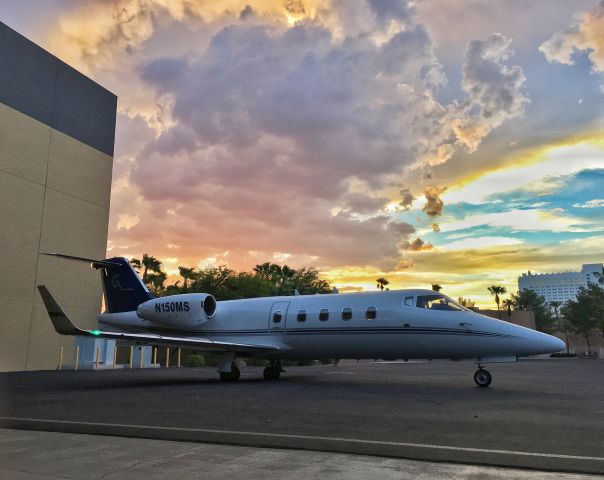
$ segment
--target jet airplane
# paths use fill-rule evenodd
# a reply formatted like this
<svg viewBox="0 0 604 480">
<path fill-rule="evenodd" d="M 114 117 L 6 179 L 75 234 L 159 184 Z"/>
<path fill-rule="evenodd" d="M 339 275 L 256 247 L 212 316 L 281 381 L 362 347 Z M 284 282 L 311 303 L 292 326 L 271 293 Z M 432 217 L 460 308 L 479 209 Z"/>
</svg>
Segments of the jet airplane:
<svg viewBox="0 0 604 480">
<path fill-rule="evenodd" d="M 239 380 L 243 360 L 247 357 L 257 357 L 269 360 L 263 376 L 268 380 L 278 380 L 282 371 L 281 361 L 325 358 L 348 359 L 431 359 L 473 360 L 479 365 L 473 379 L 479 387 L 491 385 L 492 376 L 482 365 L 495 362 L 514 362 L 520 357 L 557 352 L 565 348 L 565 343 L 553 336 L 482 315 L 463 307 L 449 297 L 431 290 L 413 289 L 379 292 L 269 297 L 221 301 L 206 293 L 189 293 L 157 298 L 152 295 L 127 259 L 119 257 L 97 260 L 57 254 L 48 255 L 91 263 L 91 267 L 101 271 L 106 311 L 98 315 L 98 330 L 83 330 L 74 325 L 44 285 L 37 286 L 55 329 L 59 334 L 91 336 L 117 340 L 140 345 L 161 345 L 192 348 L 198 351 L 222 353 L 222 360 L 218 370 L 223 381 Z"/>
</svg>

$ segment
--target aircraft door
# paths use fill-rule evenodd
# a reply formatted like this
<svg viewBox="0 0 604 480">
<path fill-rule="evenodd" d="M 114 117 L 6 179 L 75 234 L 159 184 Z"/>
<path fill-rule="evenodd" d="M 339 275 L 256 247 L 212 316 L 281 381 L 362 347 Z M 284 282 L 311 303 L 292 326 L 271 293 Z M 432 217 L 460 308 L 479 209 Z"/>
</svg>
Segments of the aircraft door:
<svg viewBox="0 0 604 480">
<path fill-rule="evenodd" d="M 284 330 L 286 326 L 287 311 L 290 303 L 289 301 L 284 301 L 280 302 L 274 302 L 271 309 L 268 321 L 268 326 L 269 330 L 274 331 Z"/>
</svg>

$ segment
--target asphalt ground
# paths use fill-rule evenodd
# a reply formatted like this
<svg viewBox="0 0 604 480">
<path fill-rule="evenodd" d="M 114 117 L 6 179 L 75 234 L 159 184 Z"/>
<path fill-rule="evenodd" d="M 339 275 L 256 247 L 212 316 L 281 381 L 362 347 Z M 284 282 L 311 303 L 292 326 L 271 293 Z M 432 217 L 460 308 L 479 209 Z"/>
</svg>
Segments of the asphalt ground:
<svg viewBox="0 0 604 480">
<path fill-rule="evenodd" d="M 210 478 L 236 480 L 262 479 L 267 480 L 365 480 L 369 479 L 396 480 L 594 480 L 594 475 L 575 474 L 455 464 L 322 452 L 222 445 L 49 432 L 0 429 L 0 477 L 4 480 L 120 480 L 191 479 Z"/>
<path fill-rule="evenodd" d="M 263 381 L 261 368 L 248 368 L 237 383 L 224 383 L 216 379 L 215 369 L 164 369 L 99 371 L 23 372 L 0 374 L 0 423 L 3 427 L 253 446 L 310 450 L 570 472 L 604 474 L 604 361 L 559 359 L 555 360 L 527 360 L 514 365 L 488 365 L 494 379 L 492 386 L 486 389 L 476 387 L 472 379 L 475 365 L 464 362 L 402 363 L 346 362 L 336 366 L 290 367 L 278 382 Z"/>
</svg>

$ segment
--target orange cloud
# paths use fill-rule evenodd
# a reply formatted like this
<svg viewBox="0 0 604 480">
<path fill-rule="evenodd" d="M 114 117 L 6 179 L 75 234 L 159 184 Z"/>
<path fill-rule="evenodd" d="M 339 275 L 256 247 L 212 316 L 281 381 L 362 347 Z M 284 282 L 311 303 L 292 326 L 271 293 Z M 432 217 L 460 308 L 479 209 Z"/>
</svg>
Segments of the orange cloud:
<svg viewBox="0 0 604 480">
<path fill-rule="evenodd" d="M 405 242 L 404 247 L 402 247 L 406 250 L 413 251 L 422 251 L 431 250 L 434 248 L 432 244 L 421 239 L 421 238 L 417 237 L 416 239 L 410 242 Z"/>
<path fill-rule="evenodd" d="M 441 194 L 446 191 L 446 187 L 428 186 L 424 192 L 424 196 L 426 200 L 426 204 L 423 206 L 423 210 L 428 216 L 433 217 L 441 215 L 444 207 L 444 203 L 440 197 Z"/>
<path fill-rule="evenodd" d="M 587 11 L 576 14 L 574 23 L 564 30 L 557 32 L 538 48 L 550 62 L 556 62 L 566 64 L 574 64 L 572 57 L 575 51 L 586 51 L 594 71 L 604 73 L 604 1 L 601 0 L 595 7 Z"/>
</svg>

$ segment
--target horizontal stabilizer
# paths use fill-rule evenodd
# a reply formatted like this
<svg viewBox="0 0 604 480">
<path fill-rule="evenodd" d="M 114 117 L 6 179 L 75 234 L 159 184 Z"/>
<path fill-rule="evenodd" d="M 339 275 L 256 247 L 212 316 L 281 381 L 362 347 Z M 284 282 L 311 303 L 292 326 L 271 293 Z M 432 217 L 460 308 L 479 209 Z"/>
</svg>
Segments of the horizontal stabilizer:
<svg viewBox="0 0 604 480">
<path fill-rule="evenodd" d="M 227 351 L 246 352 L 274 351 L 280 348 L 274 345 L 248 344 L 215 341 L 210 339 L 191 337 L 177 337 L 149 334 L 118 332 L 109 332 L 97 330 L 83 330 L 74 325 L 44 285 L 38 285 L 38 289 L 53 325 L 58 334 L 65 335 L 78 335 L 126 341 L 132 343 L 147 345 L 159 345 L 193 347 L 199 350 L 221 352 Z"/>
<path fill-rule="evenodd" d="M 83 262 L 90 263 L 91 267 L 96 269 L 103 268 L 120 267 L 121 265 L 120 263 L 104 260 L 93 259 L 62 254 L 49 252 L 48 253 L 40 252 L 43 255 L 53 256 L 61 258 L 70 260 Z"/>
</svg>

